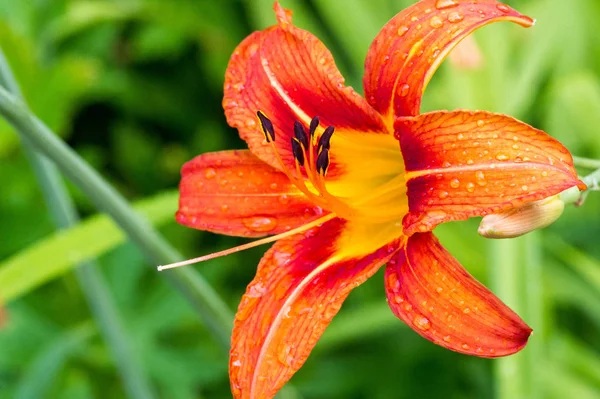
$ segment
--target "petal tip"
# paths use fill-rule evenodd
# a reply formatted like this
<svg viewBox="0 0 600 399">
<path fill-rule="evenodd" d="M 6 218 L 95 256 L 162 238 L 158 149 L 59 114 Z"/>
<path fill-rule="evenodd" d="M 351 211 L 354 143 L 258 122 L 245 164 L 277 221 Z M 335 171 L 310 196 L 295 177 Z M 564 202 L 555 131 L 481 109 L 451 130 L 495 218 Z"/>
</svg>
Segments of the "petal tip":
<svg viewBox="0 0 600 399">
<path fill-rule="evenodd" d="M 293 12 L 290 10 L 282 7 L 278 1 L 275 1 L 273 8 L 275 12 L 278 23 L 281 28 L 285 30 L 288 26 L 292 24 L 292 16 Z"/>
</svg>

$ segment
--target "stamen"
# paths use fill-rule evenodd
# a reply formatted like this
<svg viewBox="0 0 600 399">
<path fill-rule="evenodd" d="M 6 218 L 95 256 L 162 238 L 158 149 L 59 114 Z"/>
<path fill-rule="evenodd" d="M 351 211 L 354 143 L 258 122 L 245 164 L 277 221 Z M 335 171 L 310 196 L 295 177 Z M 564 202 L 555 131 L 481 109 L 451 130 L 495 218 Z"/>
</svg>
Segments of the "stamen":
<svg viewBox="0 0 600 399">
<path fill-rule="evenodd" d="M 257 111 L 257 115 L 260 121 L 263 132 L 268 143 L 269 142 L 275 141 L 275 137 L 274 128 L 272 123 L 269 118 L 267 118 L 265 114 L 261 111 Z"/>
<path fill-rule="evenodd" d="M 302 146 L 301 142 L 296 138 L 291 138 L 291 139 L 292 150 L 294 157 L 300 166 L 304 166 L 305 158 L 304 152 Z"/>
<path fill-rule="evenodd" d="M 330 140 L 335 130 L 333 126 L 328 126 L 325 130 L 319 139 L 318 146 L 318 153 L 320 153 L 322 149 L 330 150 Z"/>
<path fill-rule="evenodd" d="M 296 139 L 303 145 L 305 149 L 307 149 L 309 144 L 309 140 L 306 131 L 304 127 L 299 121 L 295 121 L 294 126 L 294 131 Z"/>
<path fill-rule="evenodd" d="M 316 116 L 311 120 L 309 128 L 309 132 L 311 139 L 314 138 L 315 133 L 317 128 L 319 125 L 319 121 L 320 121 L 318 116 Z"/>
<path fill-rule="evenodd" d="M 329 151 L 327 148 L 323 148 L 321 152 L 319 154 L 317 158 L 316 165 L 317 172 L 323 176 L 325 176 L 330 162 L 329 155 Z"/>
<path fill-rule="evenodd" d="M 332 213 L 299 227 L 277 235 L 260 239 L 255 241 L 222 251 L 187 260 L 166 265 L 157 266 L 157 271 L 161 271 L 187 265 L 194 264 L 220 257 L 252 248 L 300 233 L 304 232 L 314 227 L 316 227 L 330 220 L 334 219 L 337 215 Z"/>
</svg>

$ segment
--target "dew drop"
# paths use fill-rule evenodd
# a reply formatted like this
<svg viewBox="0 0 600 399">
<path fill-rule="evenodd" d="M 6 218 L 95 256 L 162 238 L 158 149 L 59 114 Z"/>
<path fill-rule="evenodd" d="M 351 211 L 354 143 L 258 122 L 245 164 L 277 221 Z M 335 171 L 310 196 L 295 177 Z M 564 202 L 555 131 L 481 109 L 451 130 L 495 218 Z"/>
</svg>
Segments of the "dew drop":
<svg viewBox="0 0 600 399">
<path fill-rule="evenodd" d="M 541 174 L 543 177 L 547 177 L 548 176 L 548 172 L 546 171 L 542 171 Z"/>
<path fill-rule="evenodd" d="M 397 35 L 401 37 L 405 35 L 408 32 L 409 28 L 405 26 L 400 26 L 397 31 Z"/>
<path fill-rule="evenodd" d="M 435 5 L 435 7 L 439 10 L 450 8 L 458 6 L 458 1 L 454 0 L 438 0 Z"/>
<path fill-rule="evenodd" d="M 464 139 L 464 135 L 461 133 L 460 132 L 457 136 L 458 141 L 459 140 L 463 140 Z"/>
<path fill-rule="evenodd" d="M 431 327 L 431 325 L 429 319 L 421 315 L 416 315 L 413 320 L 413 324 L 419 329 L 423 331 L 428 331 Z"/>
<path fill-rule="evenodd" d="M 437 287 L 436 290 L 439 294 L 440 293 L 443 291 L 443 288 L 441 287 Z"/>
<path fill-rule="evenodd" d="M 444 336 L 443 339 L 445 342 L 450 342 L 451 340 L 451 336 L 447 335 L 448 336 Z"/>
<path fill-rule="evenodd" d="M 412 16 L 410 20 L 412 22 L 417 22 L 418 20 L 419 19 L 415 16 Z"/>
<path fill-rule="evenodd" d="M 205 178 L 208 179 L 213 179 L 217 175 L 216 171 L 212 168 L 210 168 L 205 171 Z"/>
<path fill-rule="evenodd" d="M 478 171 L 477 173 L 476 171 L 476 178 L 477 184 L 481 186 L 485 186 L 487 183 L 487 181 L 485 179 L 485 175 L 482 171 Z"/>
<path fill-rule="evenodd" d="M 478 120 L 477 122 L 477 126 L 480 127 L 484 126 L 485 122 L 482 120 Z"/>
<path fill-rule="evenodd" d="M 529 189 L 527 185 L 523 185 L 521 188 L 522 191 L 527 192 Z"/>
<path fill-rule="evenodd" d="M 451 12 L 448 16 L 448 18 L 447 18 L 450 23 L 456 23 L 462 21 L 464 18 L 464 16 L 458 12 Z"/>
<path fill-rule="evenodd" d="M 234 360 L 236 361 L 232 362 L 232 366 L 235 367 L 241 367 L 242 364 L 240 360 L 238 359 L 239 360 Z"/>
<path fill-rule="evenodd" d="M 279 202 L 284 205 L 289 203 L 289 197 L 286 195 L 284 194 L 279 197 Z"/>
<path fill-rule="evenodd" d="M 409 312 L 412 311 L 412 305 L 407 303 L 404 307 L 405 311 Z"/>
<path fill-rule="evenodd" d="M 253 42 L 246 50 L 246 56 L 249 57 L 253 56 L 256 52 L 258 49 L 258 44 L 254 43 Z"/>
<path fill-rule="evenodd" d="M 471 159 L 469 159 L 466 161 L 467 165 L 470 165 L 474 164 L 474 161 Z"/>
<path fill-rule="evenodd" d="M 466 188 L 469 193 L 470 193 L 474 192 L 475 186 L 472 182 L 470 182 L 466 184 Z"/>
<path fill-rule="evenodd" d="M 320 65 L 324 65 L 326 61 L 327 60 L 323 57 L 321 58 L 320 58 L 318 62 L 319 62 Z"/>
<path fill-rule="evenodd" d="M 238 92 L 242 92 L 245 88 L 245 86 L 243 82 L 239 82 L 232 85 L 233 89 Z"/>
<path fill-rule="evenodd" d="M 403 297 L 399 295 L 395 295 L 394 298 L 394 302 L 397 304 L 403 303 L 404 301 Z"/>
<path fill-rule="evenodd" d="M 495 7 L 499 10 L 504 13 L 508 13 L 510 11 L 508 6 L 507 6 L 503 4 L 499 4 Z"/>
<path fill-rule="evenodd" d="M 515 143 L 512 147 L 513 149 L 518 150 L 519 148 L 520 147 L 516 144 Z"/>
<path fill-rule="evenodd" d="M 227 212 L 229 208 L 228 205 L 224 204 L 222 205 L 221 206 L 221 211 L 223 212 Z"/>
<path fill-rule="evenodd" d="M 448 197 L 449 195 L 450 194 L 446 191 L 441 191 L 438 195 L 440 199 L 444 199 Z"/>
<path fill-rule="evenodd" d="M 436 16 L 433 16 L 430 21 L 430 26 L 435 29 L 440 28 L 443 24 L 443 22 L 440 17 Z"/>
<path fill-rule="evenodd" d="M 451 180 L 450 185 L 453 188 L 458 188 L 460 184 L 460 182 L 457 178 Z"/>
<path fill-rule="evenodd" d="M 268 232 L 274 230 L 278 223 L 275 218 L 259 216 L 251 217 L 242 219 L 242 222 L 247 228 L 256 232 Z"/>
<path fill-rule="evenodd" d="M 400 95 L 403 97 L 407 96 L 410 88 L 411 87 L 407 84 L 405 84 L 400 87 Z"/>
<path fill-rule="evenodd" d="M 462 347 L 464 350 L 468 350 L 470 349 L 469 345 L 465 343 L 465 344 L 462 345 Z"/>
<path fill-rule="evenodd" d="M 470 308 L 467 307 L 463 309 L 463 313 L 467 314 L 470 313 Z"/>
<path fill-rule="evenodd" d="M 496 159 L 500 161 L 504 161 L 509 159 L 509 157 L 507 155 L 503 154 L 498 154 L 497 156 L 496 154 Z"/>
</svg>

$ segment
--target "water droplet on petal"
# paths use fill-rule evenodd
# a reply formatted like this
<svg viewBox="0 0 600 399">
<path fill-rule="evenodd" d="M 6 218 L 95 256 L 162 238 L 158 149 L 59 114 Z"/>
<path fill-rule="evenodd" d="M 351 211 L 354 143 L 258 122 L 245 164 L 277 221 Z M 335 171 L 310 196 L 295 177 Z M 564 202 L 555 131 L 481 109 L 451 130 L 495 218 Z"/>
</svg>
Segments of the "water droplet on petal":
<svg viewBox="0 0 600 399">
<path fill-rule="evenodd" d="M 213 179 L 217 175 L 216 171 L 212 168 L 210 168 L 205 171 L 205 178 L 208 179 Z"/>
<path fill-rule="evenodd" d="M 451 180 L 450 185 L 453 188 L 458 188 L 460 184 L 460 182 L 457 178 Z"/>
<path fill-rule="evenodd" d="M 467 314 L 470 313 L 470 308 L 467 307 L 463 309 L 463 313 Z"/>
<path fill-rule="evenodd" d="M 504 4 L 499 4 L 495 7 L 497 7 L 497 9 L 504 13 L 508 13 L 510 11 L 509 7 Z"/>
<path fill-rule="evenodd" d="M 543 171 L 542 170 L 541 175 L 544 177 L 548 176 L 548 172 L 547 171 Z"/>
<path fill-rule="evenodd" d="M 477 184 L 481 186 L 485 186 L 487 183 L 487 181 L 485 179 L 485 175 L 482 171 L 478 171 L 477 173 L 476 171 L 476 178 Z"/>
<path fill-rule="evenodd" d="M 250 217 L 242 219 L 242 222 L 247 228 L 256 232 L 268 232 L 273 230 L 277 225 L 277 219 L 269 217 L 259 216 L 254 217 Z"/>
<path fill-rule="evenodd" d="M 224 204 L 222 205 L 221 206 L 221 211 L 223 212 L 227 212 L 229 208 L 228 205 Z"/>
<path fill-rule="evenodd" d="M 529 189 L 527 185 L 523 185 L 521 188 L 521 190 L 527 192 Z"/>
<path fill-rule="evenodd" d="M 289 203 L 289 197 L 286 195 L 284 194 L 279 197 L 279 202 L 284 205 Z"/>
<path fill-rule="evenodd" d="M 462 347 L 465 351 L 466 350 L 470 349 L 469 345 L 465 343 L 465 344 L 462 345 Z"/>
<path fill-rule="evenodd" d="M 459 140 L 463 140 L 464 139 L 464 135 L 461 133 L 460 132 L 457 136 L 458 141 Z"/>
<path fill-rule="evenodd" d="M 457 12 L 451 12 L 448 16 L 448 18 L 447 18 L 450 23 L 454 23 L 462 21 L 464 18 L 465 17 L 461 14 Z"/>
<path fill-rule="evenodd" d="M 256 52 L 258 49 L 258 44 L 254 43 L 253 42 L 246 50 L 246 56 L 249 57 L 253 56 Z"/>
<path fill-rule="evenodd" d="M 448 335 L 446 336 L 444 336 L 443 339 L 445 342 L 449 342 L 451 341 L 451 337 Z"/>
<path fill-rule="evenodd" d="M 241 367 L 242 364 L 240 360 L 238 359 L 239 360 L 234 360 L 236 361 L 232 362 L 232 366 L 235 367 Z"/>
<path fill-rule="evenodd" d="M 477 126 L 480 127 L 484 126 L 485 122 L 482 120 L 478 120 L 477 122 Z"/>
<path fill-rule="evenodd" d="M 412 305 L 410 304 L 406 304 L 404 307 L 405 311 L 409 312 L 412 311 Z"/>
<path fill-rule="evenodd" d="M 429 319 L 421 315 L 416 315 L 413 320 L 413 324 L 419 329 L 425 331 L 430 329 L 431 325 Z"/>
<path fill-rule="evenodd" d="M 430 21 L 430 26 L 435 29 L 440 28 L 443 24 L 443 22 L 439 16 L 433 16 Z"/>
<path fill-rule="evenodd" d="M 397 35 L 401 37 L 405 35 L 408 32 L 409 28 L 405 26 L 400 26 L 397 31 Z"/>
<path fill-rule="evenodd" d="M 449 195 L 450 194 L 446 191 L 441 191 L 438 195 L 440 199 L 444 199 L 448 197 Z"/>
<path fill-rule="evenodd" d="M 404 97 L 407 96 L 410 88 L 411 87 L 407 84 L 405 84 L 400 87 L 400 96 Z"/>
<path fill-rule="evenodd" d="M 475 185 L 471 182 L 470 182 L 466 184 L 466 188 L 469 193 L 475 192 L 474 191 Z"/>
<path fill-rule="evenodd" d="M 435 5 L 436 8 L 440 10 L 454 7 L 458 6 L 458 1 L 454 0 L 438 0 Z"/>
<path fill-rule="evenodd" d="M 496 159 L 500 161 L 504 161 L 509 159 L 509 157 L 507 155 L 503 154 L 498 154 L 497 156 L 496 154 Z"/>
</svg>

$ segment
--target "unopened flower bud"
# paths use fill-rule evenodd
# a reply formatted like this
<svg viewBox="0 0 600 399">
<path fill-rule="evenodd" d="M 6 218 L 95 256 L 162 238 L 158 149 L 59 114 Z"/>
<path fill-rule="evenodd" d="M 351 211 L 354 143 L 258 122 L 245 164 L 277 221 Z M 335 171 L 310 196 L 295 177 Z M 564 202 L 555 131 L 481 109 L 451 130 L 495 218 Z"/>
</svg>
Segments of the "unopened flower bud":
<svg viewBox="0 0 600 399">
<path fill-rule="evenodd" d="M 517 237 L 537 229 L 547 227 L 559 218 L 563 212 L 565 202 L 560 198 L 560 194 L 533 202 L 519 208 L 514 208 L 499 214 L 486 215 L 482 220 L 478 229 L 478 232 L 481 236 L 489 238 L 512 238 Z"/>
</svg>

